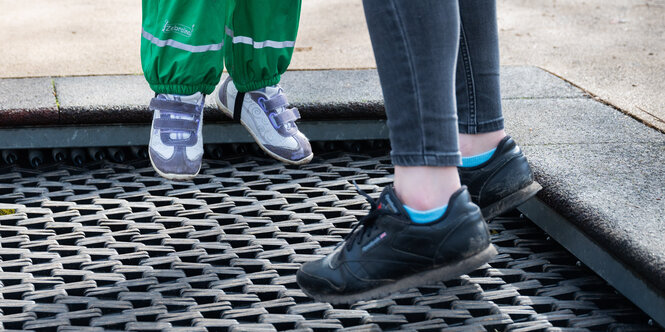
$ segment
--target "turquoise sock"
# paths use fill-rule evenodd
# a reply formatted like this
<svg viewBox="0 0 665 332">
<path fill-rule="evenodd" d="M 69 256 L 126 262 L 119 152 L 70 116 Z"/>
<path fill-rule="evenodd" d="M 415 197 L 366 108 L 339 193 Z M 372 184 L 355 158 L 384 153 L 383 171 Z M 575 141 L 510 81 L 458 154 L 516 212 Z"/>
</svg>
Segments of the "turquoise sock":
<svg viewBox="0 0 665 332">
<path fill-rule="evenodd" d="M 496 148 L 493 149 L 488 151 L 480 154 L 468 157 L 462 157 L 462 167 L 474 167 L 482 164 L 489 160 L 495 152 Z"/>
<path fill-rule="evenodd" d="M 411 208 L 406 205 L 403 205 L 404 208 L 413 222 L 417 224 L 429 223 L 438 220 L 444 214 L 447 208 L 447 205 L 425 211 L 422 211 Z"/>
</svg>

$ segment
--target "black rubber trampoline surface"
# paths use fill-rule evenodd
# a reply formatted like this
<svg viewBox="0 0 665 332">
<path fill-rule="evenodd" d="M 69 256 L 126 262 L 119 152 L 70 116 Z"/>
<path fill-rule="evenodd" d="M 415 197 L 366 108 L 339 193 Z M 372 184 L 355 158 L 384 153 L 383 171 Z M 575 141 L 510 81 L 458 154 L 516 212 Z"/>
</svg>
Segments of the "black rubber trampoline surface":
<svg viewBox="0 0 665 332">
<path fill-rule="evenodd" d="M 316 302 L 304 295 L 295 282 L 295 273 L 302 263 L 329 254 L 370 206 L 356 191 L 352 181 L 376 198 L 384 185 L 391 183 L 392 168 L 386 149 L 372 151 L 319 153 L 311 164 L 291 167 L 250 153 L 219 160 L 206 160 L 199 176 L 192 182 L 172 182 L 157 176 L 145 158 L 122 163 L 96 162 L 77 167 L 60 163 L 35 169 L 12 166 L 0 170 L 0 203 L 22 205 L 12 214 L 0 216 L 0 321 L 4 329 L 44 331 L 273 331 L 278 330 L 321 331 L 417 330 L 424 331 L 639 331 L 658 330 L 647 323 L 650 319 L 584 266 L 532 223 L 518 214 L 498 218 L 490 224 L 494 243 L 500 254 L 491 262 L 472 273 L 438 285 L 412 289 L 387 298 L 343 306 Z"/>
</svg>

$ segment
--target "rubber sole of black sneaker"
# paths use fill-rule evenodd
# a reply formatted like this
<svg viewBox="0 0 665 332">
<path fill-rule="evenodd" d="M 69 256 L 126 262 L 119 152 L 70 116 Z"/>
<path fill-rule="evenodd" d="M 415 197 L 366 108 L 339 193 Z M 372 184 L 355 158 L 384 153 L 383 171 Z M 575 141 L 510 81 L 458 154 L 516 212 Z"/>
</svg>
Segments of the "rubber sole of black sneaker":
<svg viewBox="0 0 665 332">
<path fill-rule="evenodd" d="M 512 210 L 525 202 L 529 199 L 537 194 L 542 188 L 540 184 L 534 181 L 529 185 L 502 199 L 481 209 L 481 212 L 486 221 L 489 221 L 500 215 Z"/>
<path fill-rule="evenodd" d="M 470 273 L 490 261 L 498 253 L 494 245 L 490 244 L 486 249 L 470 257 L 450 265 L 446 265 L 438 268 L 418 273 L 389 284 L 370 290 L 363 292 L 354 294 L 334 295 L 323 295 L 313 294 L 303 289 L 304 293 L 318 301 L 325 302 L 332 304 L 351 304 L 360 301 L 370 300 L 380 298 L 409 288 L 425 286 L 459 277 L 459 276 Z"/>
</svg>

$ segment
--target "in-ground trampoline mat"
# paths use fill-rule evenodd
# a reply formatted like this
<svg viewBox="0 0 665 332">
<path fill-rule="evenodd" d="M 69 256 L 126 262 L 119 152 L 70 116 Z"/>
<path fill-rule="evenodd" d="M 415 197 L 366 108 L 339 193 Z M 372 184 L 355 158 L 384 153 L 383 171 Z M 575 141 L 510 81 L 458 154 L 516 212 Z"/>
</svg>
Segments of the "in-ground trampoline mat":
<svg viewBox="0 0 665 332">
<path fill-rule="evenodd" d="M 348 305 L 333 305 L 313 301 L 298 288 L 294 275 L 301 264 L 330 253 L 370 207 L 351 181 L 375 198 L 392 179 L 393 168 L 386 150 L 320 153 L 309 165 L 289 166 L 248 153 L 221 160 L 205 160 L 201 173 L 193 182 L 172 182 L 157 176 L 145 158 L 122 163 L 96 162 L 77 167 L 65 164 L 54 164 L 35 169 L 7 167 L 0 172 L 0 203 L 21 205 L 0 218 L 0 321 L 5 329 L 48 331 L 132 330 L 137 331 L 265 331 L 297 329 L 302 331 L 365 330 L 536 331 L 657 330 L 646 323 L 650 319 L 524 217 L 514 213 L 490 222 L 493 242 L 500 254 L 473 273 L 436 285 L 411 289 L 390 297 Z"/>
</svg>

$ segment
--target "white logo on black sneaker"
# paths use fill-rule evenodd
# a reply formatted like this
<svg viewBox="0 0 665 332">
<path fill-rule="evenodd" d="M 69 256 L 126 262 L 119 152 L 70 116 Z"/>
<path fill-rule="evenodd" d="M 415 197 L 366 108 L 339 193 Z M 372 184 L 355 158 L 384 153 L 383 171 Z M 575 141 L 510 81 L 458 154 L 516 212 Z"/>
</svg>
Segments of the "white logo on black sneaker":
<svg viewBox="0 0 665 332">
<path fill-rule="evenodd" d="M 362 247 L 362 251 L 365 252 L 370 249 L 376 245 L 387 236 L 387 232 L 383 232 L 367 244 L 366 245 Z"/>
</svg>

